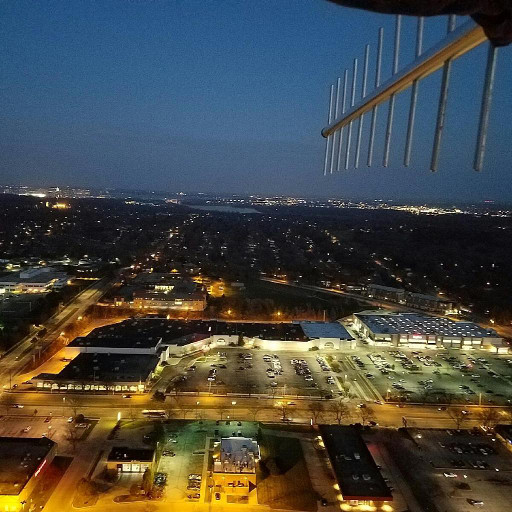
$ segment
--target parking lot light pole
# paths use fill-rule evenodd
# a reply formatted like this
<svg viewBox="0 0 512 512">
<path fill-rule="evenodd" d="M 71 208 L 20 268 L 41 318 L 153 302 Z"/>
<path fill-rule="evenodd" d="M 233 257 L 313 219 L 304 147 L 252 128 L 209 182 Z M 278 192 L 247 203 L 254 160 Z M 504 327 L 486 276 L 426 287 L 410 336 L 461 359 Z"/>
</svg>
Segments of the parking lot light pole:
<svg viewBox="0 0 512 512">
<path fill-rule="evenodd" d="M 235 410 L 234 405 L 235 407 L 237 402 L 236 401 L 232 401 L 231 403 L 232 407 L 232 413 L 233 419 L 235 418 L 234 414 Z"/>
</svg>

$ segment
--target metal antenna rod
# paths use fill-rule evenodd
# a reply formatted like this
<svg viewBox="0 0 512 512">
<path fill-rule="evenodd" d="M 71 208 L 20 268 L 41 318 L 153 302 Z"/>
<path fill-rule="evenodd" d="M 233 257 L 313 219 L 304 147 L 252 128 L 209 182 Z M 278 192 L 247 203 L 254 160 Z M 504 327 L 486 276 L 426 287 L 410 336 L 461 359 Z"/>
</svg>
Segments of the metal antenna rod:
<svg viewBox="0 0 512 512">
<path fill-rule="evenodd" d="M 386 131 L 383 164 L 384 167 L 388 167 L 390 148 L 395 101 L 395 94 L 392 94 L 389 101 L 388 117 Z M 398 65 L 400 42 L 401 20 L 401 14 L 396 17 L 393 63 L 393 76 L 398 72 Z"/>
<path fill-rule="evenodd" d="M 376 122 L 378 106 L 376 104 L 372 110 L 372 115 L 370 128 L 369 145 L 367 161 L 367 165 L 369 168 L 372 164 Z M 383 32 L 383 27 L 379 28 L 378 40 L 377 53 L 376 63 L 375 86 L 376 90 L 380 85 L 381 64 L 382 60 Z"/>
<path fill-rule="evenodd" d="M 337 136 L 337 132 L 334 132 L 333 136 L 332 145 L 332 149 L 330 167 L 330 174 L 333 173 L 335 157 L 336 141 Z M 341 82 L 341 78 L 338 76 L 337 83 L 336 91 L 336 95 L 334 115 L 335 120 L 338 116 L 339 98 Z"/>
<path fill-rule="evenodd" d="M 370 46 L 368 43 L 365 47 L 364 61 L 363 72 L 362 87 L 361 98 L 364 99 L 366 95 L 367 78 L 368 70 L 368 66 Z M 364 114 L 359 117 L 358 131 L 356 142 L 356 148 L 354 168 L 358 169 L 359 165 L 360 148 L 362 135 Z"/>
<path fill-rule="evenodd" d="M 325 157 L 324 164 L 324 176 L 328 175 L 327 174 L 329 151 L 329 150 L 331 138 L 330 134 L 327 138 L 326 143 Z M 334 85 L 331 85 L 330 90 L 330 99 L 328 119 L 329 125 L 332 121 L 333 107 L 334 89 Z"/>
<path fill-rule="evenodd" d="M 412 140 L 414 128 L 418 91 L 419 80 L 417 79 L 413 81 L 411 93 L 411 99 L 408 122 L 404 159 L 404 165 L 409 166 L 411 157 L 412 145 Z M 422 52 L 422 48 L 424 25 L 424 17 L 418 17 L 416 45 L 415 56 L 416 58 L 420 56 Z"/>
<path fill-rule="evenodd" d="M 494 82 L 497 58 L 497 48 L 490 43 L 489 42 L 485 79 L 482 98 L 476 149 L 475 148 L 474 170 L 479 171 L 482 169 L 486 146 L 487 134 Z"/>
<path fill-rule="evenodd" d="M 355 103 L 356 82 L 357 78 L 357 66 L 358 62 L 356 57 L 353 63 L 353 76 L 352 80 L 351 101 L 351 107 L 354 107 Z M 352 122 L 350 122 L 348 128 L 347 140 L 347 144 L 345 158 L 345 169 L 347 170 L 349 166 L 350 148 L 351 143 L 352 127 Z"/>
<path fill-rule="evenodd" d="M 433 148 L 430 167 L 431 171 L 437 171 L 438 169 L 441 142 L 445 119 L 449 85 L 451 70 L 452 59 L 447 59 L 444 64 L 443 71 L 437 117 Z M 449 33 L 455 31 L 456 21 L 456 15 L 450 15 L 448 21 L 448 27 L 447 32 Z"/>
<path fill-rule="evenodd" d="M 346 110 L 346 99 L 348 83 L 348 69 L 345 69 L 344 74 L 344 81 L 342 99 L 342 114 L 344 114 Z M 340 136 L 338 149 L 337 162 L 337 171 L 340 171 L 341 158 L 343 138 L 343 133 L 344 127 L 342 126 L 339 131 L 340 132 Z"/>
</svg>

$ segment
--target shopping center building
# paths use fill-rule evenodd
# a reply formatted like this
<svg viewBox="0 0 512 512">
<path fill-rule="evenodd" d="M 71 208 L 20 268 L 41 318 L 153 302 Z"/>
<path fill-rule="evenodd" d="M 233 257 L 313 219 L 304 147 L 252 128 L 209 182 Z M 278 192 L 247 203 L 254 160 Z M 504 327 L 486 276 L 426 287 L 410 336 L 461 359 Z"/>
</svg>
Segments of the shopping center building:
<svg viewBox="0 0 512 512">
<path fill-rule="evenodd" d="M 503 339 L 492 329 L 481 327 L 475 323 L 463 321 L 455 321 L 447 318 L 413 313 L 398 313 L 375 311 L 353 314 L 353 326 L 359 333 L 371 342 L 378 344 L 397 346 L 443 348 L 481 348 L 498 351 L 508 348 L 503 345 Z"/>
<path fill-rule="evenodd" d="M 55 456 L 57 444 L 46 437 L 36 438 L 0 437 L 0 511 L 12 511 L 29 510 L 31 505 L 31 495 Z"/>
</svg>

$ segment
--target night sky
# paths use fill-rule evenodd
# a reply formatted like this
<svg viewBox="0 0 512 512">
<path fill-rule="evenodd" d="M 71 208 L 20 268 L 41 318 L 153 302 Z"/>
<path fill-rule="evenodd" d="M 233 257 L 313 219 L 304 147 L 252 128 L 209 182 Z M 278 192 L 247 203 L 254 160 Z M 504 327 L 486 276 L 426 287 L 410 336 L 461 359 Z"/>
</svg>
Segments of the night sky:
<svg viewBox="0 0 512 512">
<path fill-rule="evenodd" d="M 454 63 L 440 171 L 434 175 L 428 170 L 437 105 L 440 71 L 421 83 L 412 166 L 407 170 L 401 166 L 410 93 L 402 93 L 397 101 L 390 168 L 380 167 L 387 107 L 381 107 L 378 125 L 375 166 L 322 177 L 325 140 L 319 134 L 326 121 L 329 86 L 357 56 L 362 60 L 365 42 L 371 44 L 369 84 L 373 84 L 377 28 L 384 26 L 387 55 L 383 63 L 383 80 L 390 76 L 394 17 L 341 8 L 322 0 L 79 0 L 45 1 L 4 0 L 0 2 L 0 184 L 67 185 L 203 192 L 307 195 L 369 198 L 512 201 L 511 167 L 512 47 L 500 49 L 485 169 L 480 175 L 471 169 L 487 48 L 481 47 Z M 414 51 L 416 18 L 406 18 L 403 24 L 401 65 L 411 60 Z M 424 48 L 431 46 L 446 31 L 446 18 L 427 21 Z M 370 116 L 365 117 L 362 159 L 365 163 Z"/>
</svg>

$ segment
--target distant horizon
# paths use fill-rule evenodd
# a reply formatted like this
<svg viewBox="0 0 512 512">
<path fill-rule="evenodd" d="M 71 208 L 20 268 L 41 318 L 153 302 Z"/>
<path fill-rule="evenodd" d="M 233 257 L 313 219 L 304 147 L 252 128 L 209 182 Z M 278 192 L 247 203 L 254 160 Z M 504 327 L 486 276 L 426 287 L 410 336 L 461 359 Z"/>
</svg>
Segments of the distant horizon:
<svg viewBox="0 0 512 512">
<path fill-rule="evenodd" d="M 219 199 L 259 197 L 267 198 L 276 197 L 283 198 L 302 199 L 312 201 L 332 200 L 392 203 L 407 205 L 445 205 L 460 206 L 465 205 L 512 206 L 512 201 L 506 201 L 489 198 L 474 200 L 464 200 L 417 198 L 399 198 L 368 196 L 340 196 L 312 194 L 308 195 L 290 194 L 269 194 L 245 192 L 208 192 L 196 190 L 178 190 L 174 191 L 168 190 L 160 191 L 149 188 L 111 187 L 95 187 L 79 185 L 67 185 L 57 184 L 43 185 L 11 184 L 1 183 L 0 189 L 11 188 L 45 189 L 58 188 L 63 190 L 68 189 L 79 189 L 97 192 L 111 192 L 124 193 L 128 196 L 137 193 L 161 195 L 162 197 L 154 199 L 162 200 L 167 196 L 177 196 L 181 194 L 185 196 L 205 196 L 204 199 L 212 200 Z M 73 199 L 81 199 L 80 196 Z M 111 199 L 123 199 L 113 197 Z M 83 199 L 88 199 L 86 195 Z"/>
</svg>

